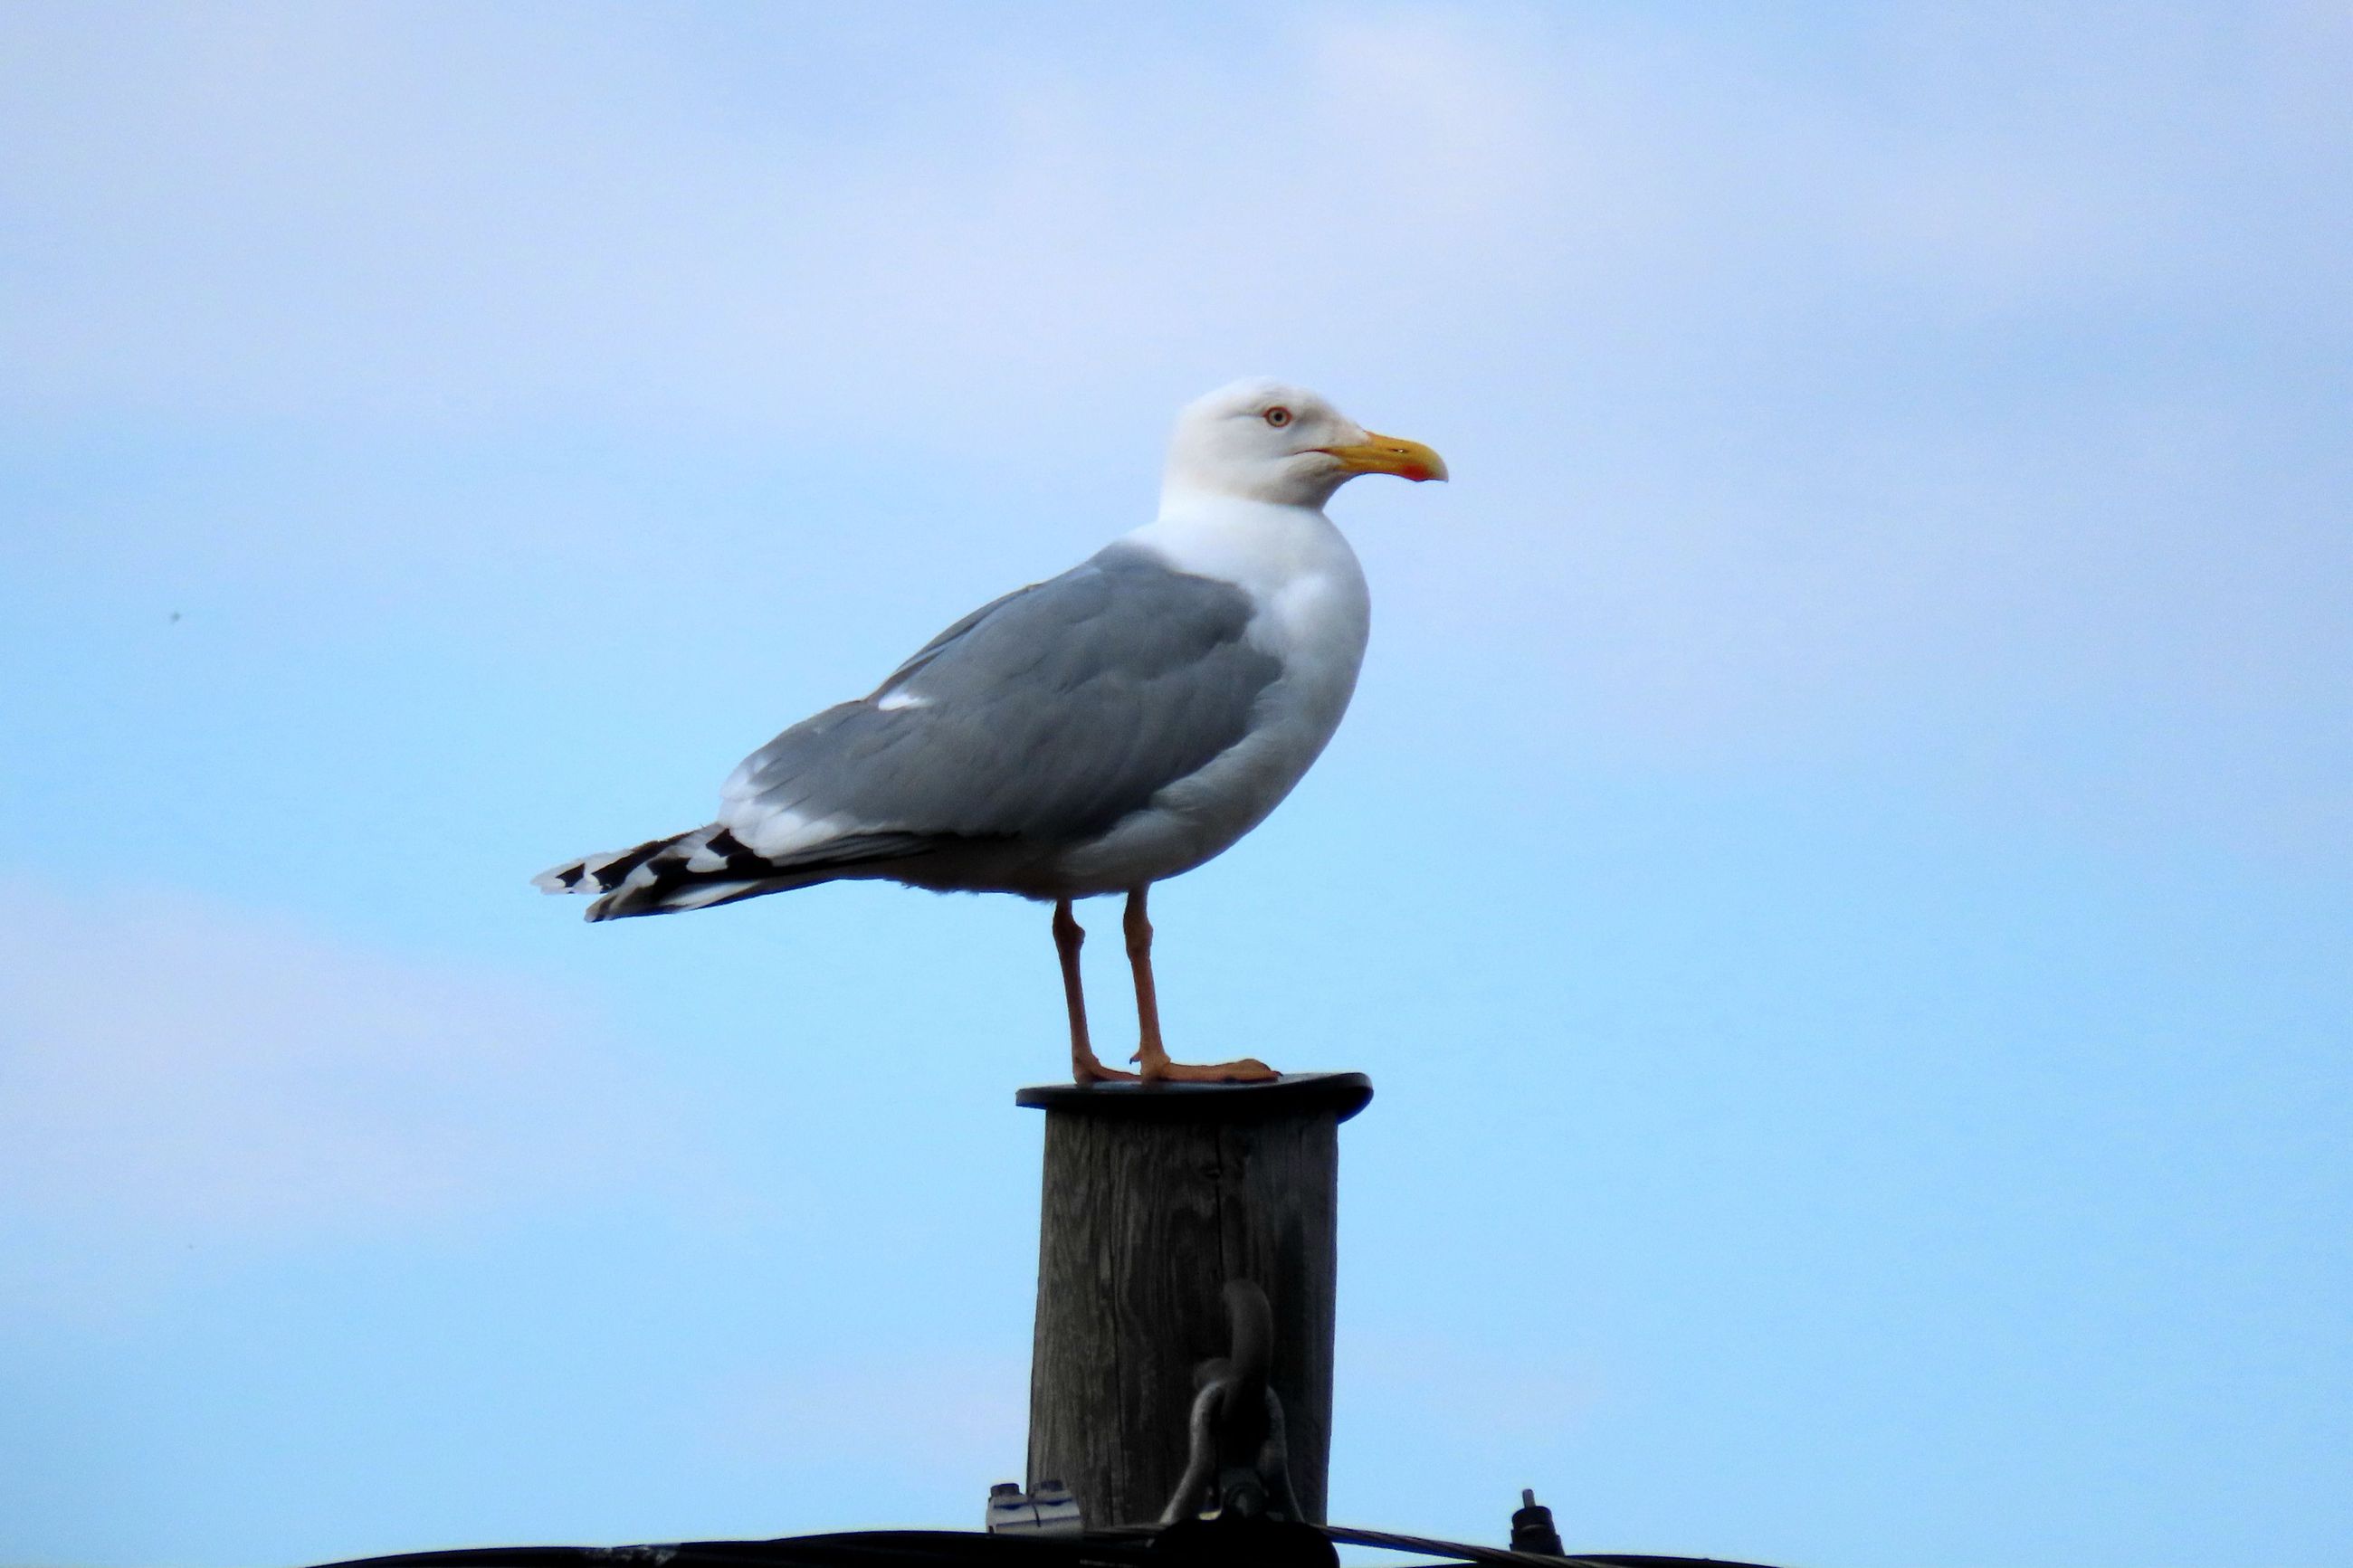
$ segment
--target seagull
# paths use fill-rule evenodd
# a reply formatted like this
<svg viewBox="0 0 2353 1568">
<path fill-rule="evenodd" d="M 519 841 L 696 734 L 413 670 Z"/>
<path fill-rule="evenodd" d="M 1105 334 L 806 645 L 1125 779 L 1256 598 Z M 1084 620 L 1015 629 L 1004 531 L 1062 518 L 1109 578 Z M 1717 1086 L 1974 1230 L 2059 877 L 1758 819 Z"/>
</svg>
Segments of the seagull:
<svg viewBox="0 0 2353 1568">
<path fill-rule="evenodd" d="M 1368 432 L 1312 391 L 1251 378 L 1208 394 L 1180 411 L 1167 455 L 1157 516 L 1066 573 L 997 598 L 947 627 L 866 696 L 806 718 L 747 756 L 723 785 L 717 820 L 686 832 L 565 863 L 533 879 L 546 892 L 591 895 L 590 921 L 702 909 L 833 880 L 878 879 L 936 891 L 1005 892 L 1051 903 L 1076 1082 L 1261 1082 L 1280 1076 L 1254 1058 L 1207 1065 L 1172 1062 L 1162 1038 L 1151 960 L 1150 887 L 1215 858 L 1264 819 L 1294 786 L 1336 731 L 1356 682 L 1370 623 L 1367 586 L 1355 553 L 1322 509 L 1344 482 L 1365 473 L 1445 480 L 1446 464 L 1422 443 Z M 1139 1013 L 1138 1072 L 1108 1068 L 1092 1049 L 1082 986 L 1076 899 L 1125 894 L 1123 927 Z"/>
</svg>

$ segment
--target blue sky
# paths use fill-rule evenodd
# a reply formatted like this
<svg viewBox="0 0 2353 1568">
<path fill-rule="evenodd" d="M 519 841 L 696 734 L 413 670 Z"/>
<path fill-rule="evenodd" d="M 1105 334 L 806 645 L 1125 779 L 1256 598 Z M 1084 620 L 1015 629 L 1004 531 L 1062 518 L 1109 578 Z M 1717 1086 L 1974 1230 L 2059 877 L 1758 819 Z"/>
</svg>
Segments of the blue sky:
<svg viewBox="0 0 2353 1568">
<path fill-rule="evenodd" d="M 587 928 L 524 883 L 552 860 L 700 822 L 735 758 L 805 711 L 861 689 L 954 616 L 1145 519 L 1168 416 L 1237 374 L 1281 374 L 1448 455 L 1451 487 L 1352 486 L 1335 505 L 1374 584 L 1375 642 L 1349 722 L 1295 797 L 1241 847 L 1156 894 L 1165 1005 L 1178 1050 L 1370 1071 L 1380 1098 L 1345 1133 L 1335 1517 L 1493 1540 L 1524 1484 L 1554 1500 L 1571 1545 L 1844 1566 L 2345 1562 L 2353 1021 L 2353 18 L 2323 5 L 901 8 L 16 7 L 0 30 L 0 1563 L 206 1567 L 499 1541 L 629 1541 L 976 1520 L 987 1485 L 1020 1470 L 1039 1128 L 1009 1094 L 1060 1067 L 1060 1001 L 1040 910 L 840 887 L 689 918 Z M 1106 1036 L 1124 1025 L 1112 943 L 1091 953 Z"/>
</svg>

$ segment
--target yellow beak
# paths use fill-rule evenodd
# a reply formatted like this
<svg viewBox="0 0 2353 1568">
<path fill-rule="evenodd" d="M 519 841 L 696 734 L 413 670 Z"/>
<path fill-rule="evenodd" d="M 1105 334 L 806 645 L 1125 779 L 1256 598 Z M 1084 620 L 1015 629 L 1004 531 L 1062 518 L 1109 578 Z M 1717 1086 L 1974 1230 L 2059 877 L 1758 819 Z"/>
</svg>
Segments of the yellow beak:
<svg viewBox="0 0 2353 1568">
<path fill-rule="evenodd" d="M 1443 459 L 1431 448 L 1417 441 L 1368 432 L 1362 442 L 1317 449 L 1340 460 L 1350 473 L 1377 473 L 1396 475 L 1414 481 L 1448 480 L 1449 473 Z"/>
</svg>

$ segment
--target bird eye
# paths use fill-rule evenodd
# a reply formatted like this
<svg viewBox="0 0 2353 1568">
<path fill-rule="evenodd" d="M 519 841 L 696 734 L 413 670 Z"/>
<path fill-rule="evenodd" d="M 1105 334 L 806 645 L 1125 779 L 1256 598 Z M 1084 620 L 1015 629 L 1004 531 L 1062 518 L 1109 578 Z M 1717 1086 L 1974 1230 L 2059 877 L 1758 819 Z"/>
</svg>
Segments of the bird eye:
<svg viewBox="0 0 2353 1568">
<path fill-rule="evenodd" d="M 1269 407 L 1264 413 L 1263 417 L 1271 426 L 1280 428 L 1286 426 L 1292 422 L 1293 415 L 1289 409 L 1280 405 Z"/>
</svg>

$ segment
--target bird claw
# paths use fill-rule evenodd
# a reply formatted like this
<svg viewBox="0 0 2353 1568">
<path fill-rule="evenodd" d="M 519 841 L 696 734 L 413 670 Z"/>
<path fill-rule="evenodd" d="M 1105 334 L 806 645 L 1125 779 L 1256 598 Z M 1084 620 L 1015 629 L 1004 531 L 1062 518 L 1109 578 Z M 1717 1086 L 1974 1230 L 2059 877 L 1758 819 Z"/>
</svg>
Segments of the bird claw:
<svg viewBox="0 0 2353 1568">
<path fill-rule="evenodd" d="M 1242 1058 L 1218 1064 L 1186 1064 L 1162 1059 L 1157 1061 L 1145 1060 L 1140 1076 L 1144 1081 L 1226 1083 L 1267 1082 L 1279 1079 L 1281 1074 L 1255 1058 Z"/>
<path fill-rule="evenodd" d="M 1083 1086 L 1105 1082 L 1138 1080 L 1139 1074 L 1108 1067 L 1096 1058 L 1089 1058 L 1072 1061 L 1072 1077 L 1074 1083 Z"/>
</svg>

